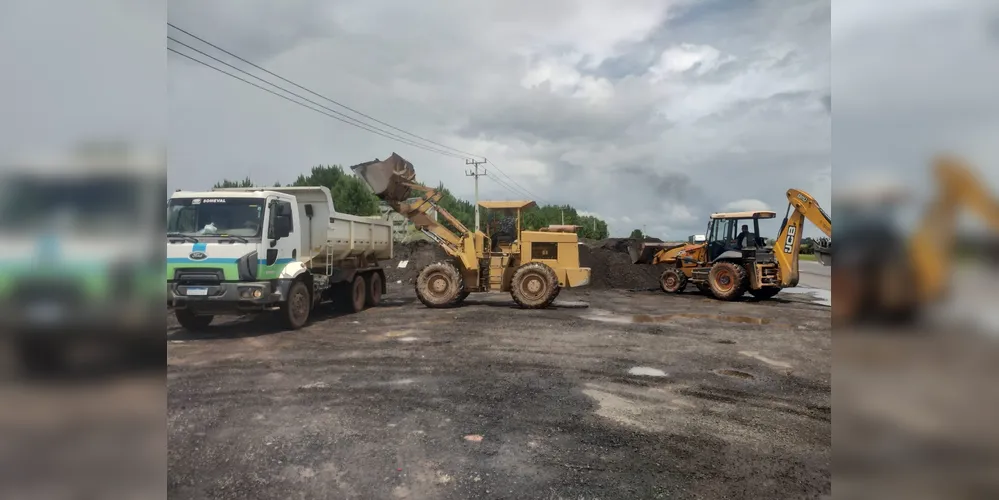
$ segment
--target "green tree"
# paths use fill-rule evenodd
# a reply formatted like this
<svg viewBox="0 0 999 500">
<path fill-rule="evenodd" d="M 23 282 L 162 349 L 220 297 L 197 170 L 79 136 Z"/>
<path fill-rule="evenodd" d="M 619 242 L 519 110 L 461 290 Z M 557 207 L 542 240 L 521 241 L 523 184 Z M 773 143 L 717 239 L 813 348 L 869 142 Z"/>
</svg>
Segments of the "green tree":
<svg viewBox="0 0 999 500">
<path fill-rule="evenodd" d="M 634 229 L 631 233 L 629 237 L 629 238 L 633 239 L 644 240 L 644 235 L 640 229 Z"/>
<path fill-rule="evenodd" d="M 379 201 L 364 182 L 338 165 L 319 165 L 311 168 L 308 174 L 300 174 L 290 186 L 323 186 L 330 189 L 336 210 L 342 213 L 366 216 L 379 214 Z M 577 233 L 580 237 L 597 240 L 607 238 L 609 234 L 606 222 L 594 216 L 582 215 L 572 206 L 566 204 L 535 206 L 522 212 L 522 230 L 535 230 L 554 224 L 566 224 L 581 226 Z M 442 195 L 439 206 L 448 212 L 468 228 L 472 228 L 474 224 L 474 203 L 458 198 L 440 182 L 436 188 Z M 482 209 L 481 214 L 484 231 L 488 231 L 490 222 L 503 217 L 502 212 Z M 222 180 L 215 187 L 251 187 L 255 184 L 247 178 L 241 181 Z M 437 220 L 453 231 L 451 224 L 441 217 Z M 414 191 L 410 195 L 415 198 L 424 194 Z M 275 183 L 275 187 L 279 187 L 279 183 Z"/>
<path fill-rule="evenodd" d="M 213 189 L 224 188 L 239 188 L 254 187 L 254 184 L 249 177 L 247 177 L 241 181 L 234 181 L 226 179 L 216 183 L 213 187 Z"/>
</svg>

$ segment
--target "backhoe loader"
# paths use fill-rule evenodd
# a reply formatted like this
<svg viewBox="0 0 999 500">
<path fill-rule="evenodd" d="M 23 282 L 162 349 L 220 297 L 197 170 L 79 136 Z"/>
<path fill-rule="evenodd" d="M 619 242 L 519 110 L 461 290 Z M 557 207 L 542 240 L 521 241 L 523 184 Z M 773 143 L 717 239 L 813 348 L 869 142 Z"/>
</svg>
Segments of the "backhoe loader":
<svg viewBox="0 0 999 500">
<path fill-rule="evenodd" d="M 580 266 L 577 234 L 574 226 L 551 226 L 542 231 L 521 230 L 522 212 L 536 205 L 533 201 L 482 201 L 477 204 L 482 208 L 512 212 L 515 219 L 512 229 L 488 236 L 481 231 L 469 229 L 439 204 L 444 193 L 415 182 L 415 171 L 411 163 L 394 153 L 388 159 L 371 161 L 351 167 L 352 171 L 370 186 L 374 194 L 412 222 L 416 228 L 441 247 L 451 258 L 446 261 L 433 263 L 420 270 L 415 285 L 417 297 L 427 307 L 440 308 L 458 305 L 474 292 L 508 292 L 520 307 L 533 309 L 548 308 L 564 287 L 579 287 L 589 284 L 591 270 Z M 432 211 L 448 222 L 453 231 L 428 214 Z M 412 191 L 423 193 L 414 201 L 408 201 Z"/>
<path fill-rule="evenodd" d="M 955 229 L 959 208 L 967 208 L 986 222 L 993 232 L 999 232 L 999 201 L 991 195 L 969 166 L 956 157 L 941 155 L 933 161 L 933 171 L 936 183 L 936 196 L 929 205 L 911 237 L 905 238 L 899 229 L 887 216 L 890 207 L 900 203 L 899 196 L 880 195 L 877 203 L 855 198 L 836 201 L 848 215 L 848 226 L 840 233 L 835 253 L 828 247 L 829 260 L 836 253 L 838 265 L 832 269 L 833 317 L 834 328 L 869 321 L 885 320 L 906 323 L 917 319 L 924 307 L 942 299 L 949 289 L 954 255 Z"/>
<path fill-rule="evenodd" d="M 736 300 L 748 292 L 756 298 L 773 298 L 781 289 L 797 286 L 799 277 L 798 264 L 802 226 L 806 218 L 831 237 L 832 229 L 830 217 L 807 192 L 791 188 L 787 193 L 789 206 L 774 246 L 766 246 L 760 236 L 759 220 L 776 218 L 776 212 L 760 211 L 711 214 L 704 243 L 676 245 L 660 243 L 639 243 L 628 248 L 635 264 L 670 264 L 660 278 L 660 288 L 667 293 L 681 293 L 689 282 L 703 292 L 723 300 Z"/>
</svg>

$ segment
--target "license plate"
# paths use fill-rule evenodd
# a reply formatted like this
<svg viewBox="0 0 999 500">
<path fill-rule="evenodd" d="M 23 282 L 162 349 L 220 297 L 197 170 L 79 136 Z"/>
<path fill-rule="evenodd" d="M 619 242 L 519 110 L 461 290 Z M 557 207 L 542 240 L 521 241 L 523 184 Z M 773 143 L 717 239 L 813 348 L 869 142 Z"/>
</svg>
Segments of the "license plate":
<svg viewBox="0 0 999 500">
<path fill-rule="evenodd" d="M 186 294 L 190 296 L 207 296 L 208 292 L 207 288 L 188 288 Z"/>
</svg>

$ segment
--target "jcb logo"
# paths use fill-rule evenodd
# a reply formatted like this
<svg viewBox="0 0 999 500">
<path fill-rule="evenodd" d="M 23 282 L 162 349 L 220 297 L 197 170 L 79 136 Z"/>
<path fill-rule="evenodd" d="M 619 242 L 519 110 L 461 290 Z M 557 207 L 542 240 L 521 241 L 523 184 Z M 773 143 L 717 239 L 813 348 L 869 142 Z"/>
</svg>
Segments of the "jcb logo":
<svg viewBox="0 0 999 500">
<path fill-rule="evenodd" d="M 788 228 L 788 233 L 785 241 L 784 250 L 785 253 L 791 253 L 793 247 L 794 239 L 796 232 L 796 226 L 790 225 Z"/>
</svg>

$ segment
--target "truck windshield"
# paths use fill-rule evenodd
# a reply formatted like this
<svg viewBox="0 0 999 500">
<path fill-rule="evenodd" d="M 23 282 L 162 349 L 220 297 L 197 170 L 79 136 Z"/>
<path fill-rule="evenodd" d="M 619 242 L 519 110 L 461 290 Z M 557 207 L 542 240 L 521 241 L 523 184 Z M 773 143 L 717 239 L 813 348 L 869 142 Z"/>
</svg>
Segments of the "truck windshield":
<svg viewBox="0 0 999 500">
<path fill-rule="evenodd" d="M 139 204 L 145 185 L 141 180 L 119 175 L 115 176 L 46 177 L 30 175 L 13 175 L 0 180 L 0 231 L 30 232 L 57 227 L 62 232 L 107 233 L 119 231 L 133 232 L 144 225 Z"/>
<path fill-rule="evenodd" d="M 253 198 L 181 198 L 169 200 L 168 208 L 167 232 L 196 236 L 223 236 L 228 235 L 249 238 L 260 237 L 266 200 Z"/>
</svg>

